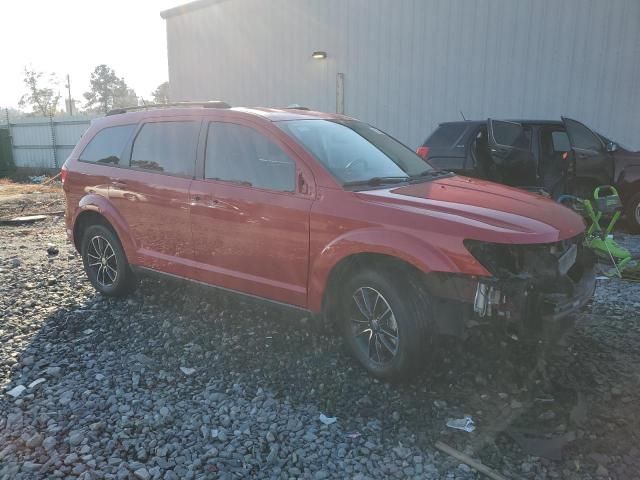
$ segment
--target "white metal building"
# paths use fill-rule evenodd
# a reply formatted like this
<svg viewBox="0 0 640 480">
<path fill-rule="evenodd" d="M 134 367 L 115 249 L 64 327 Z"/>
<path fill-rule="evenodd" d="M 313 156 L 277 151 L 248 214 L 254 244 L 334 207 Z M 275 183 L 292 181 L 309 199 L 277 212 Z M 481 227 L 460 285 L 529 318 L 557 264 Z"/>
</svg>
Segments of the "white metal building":
<svg viewBox="0 0 640 480">
<path fill-rule="evenodd" d="M 613 139 L 640 149 L 640 0 L 200 0 L 161 13 L 167 24 L 170 89 L 172 100 L 218 99 L 242 106 L 284 106 L 294 103 L 325 111 L 340 111 L 376 125 L 415 148 L 439 122 L 460 119 L 462 111 L 467 118 L 526 118 L 559 119 L 560 115 L 573 116 Z M 312 52 L 326 52 L 326 59 L 312 59 Z"/>
</svg>

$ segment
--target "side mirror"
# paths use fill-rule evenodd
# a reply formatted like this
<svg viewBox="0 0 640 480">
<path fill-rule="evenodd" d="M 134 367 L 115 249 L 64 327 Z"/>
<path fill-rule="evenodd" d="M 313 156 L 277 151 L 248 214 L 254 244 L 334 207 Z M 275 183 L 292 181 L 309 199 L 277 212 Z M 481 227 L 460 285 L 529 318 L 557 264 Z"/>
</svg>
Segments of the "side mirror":
<svg viewBox="0 0 640 480">
<path fill-rule="evenodd" d="M 606 150 L 609 152 L 614 152 L 618 150 L 618 145 L 614 142 L 609 142 L 606 146 Z"/>
</svg>

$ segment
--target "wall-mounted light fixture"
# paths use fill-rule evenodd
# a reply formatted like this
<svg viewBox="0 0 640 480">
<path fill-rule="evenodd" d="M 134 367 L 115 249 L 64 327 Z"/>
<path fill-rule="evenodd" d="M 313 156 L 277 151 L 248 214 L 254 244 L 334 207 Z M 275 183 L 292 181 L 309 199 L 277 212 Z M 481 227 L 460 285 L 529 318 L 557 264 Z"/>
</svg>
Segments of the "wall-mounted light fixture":
<svg viewBox="0 0 640 480">
<path fill-rule="evenodd" d="M 324 51 L 315 51 L 314 53 L 313 51 L 312 57 L 313 59 L 317 59 L 319 60 L 328 58 L 327 57 L 327 53 Z"/>
</svg>

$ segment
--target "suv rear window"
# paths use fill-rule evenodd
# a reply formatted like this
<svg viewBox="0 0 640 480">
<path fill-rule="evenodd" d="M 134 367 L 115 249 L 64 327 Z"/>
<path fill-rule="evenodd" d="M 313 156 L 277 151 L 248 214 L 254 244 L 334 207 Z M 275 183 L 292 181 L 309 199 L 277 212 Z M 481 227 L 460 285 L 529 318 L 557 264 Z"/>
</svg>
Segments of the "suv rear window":
<svg viewBox="0 0 640 480">
<path fill-rule="evenodd" d="M 119 164 L 123 150 L 136 127 L 135 123 L 134 124 L 124 125 L 105 128 L 97 133 L 89 142 L 79 157 L 81 161 L 102 163 Z"/>
<path fill-rule="evenodd" d="M 463 133 L 468 126 L 464 124 L 443 124 L 438 127 L 425 142 L 425 146 L 433 148 L 445 148 L 453 146 Z"/>
<path fill-rule="evenodd" d="M 184 176 L 193 176 L 200 123 L 195 121 L 175 121 L 171 122 L 165 122 L 147 123 L 143 125 L 134 142 L 131 157 L 131 167 L 162 173 Z"/>
</svg>

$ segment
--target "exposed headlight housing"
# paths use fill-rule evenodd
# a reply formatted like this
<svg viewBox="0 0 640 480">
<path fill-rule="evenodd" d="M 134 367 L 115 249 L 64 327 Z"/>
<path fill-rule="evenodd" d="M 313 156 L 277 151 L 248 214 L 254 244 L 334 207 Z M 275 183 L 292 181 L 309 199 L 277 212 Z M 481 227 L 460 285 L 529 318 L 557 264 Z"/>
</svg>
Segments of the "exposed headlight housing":
<svg viewBox="0 0 640 480">
<path fill-rule="evenodd" d="M 543 280 L 566 275 L 575 263 L 580 242 L 580 236 L 565 241 L 546 244 L 500 244 L 467 239 L 463 242 L 467 249 L 489 273 L 499 278 L 532 278 Z"/>
</svg>

